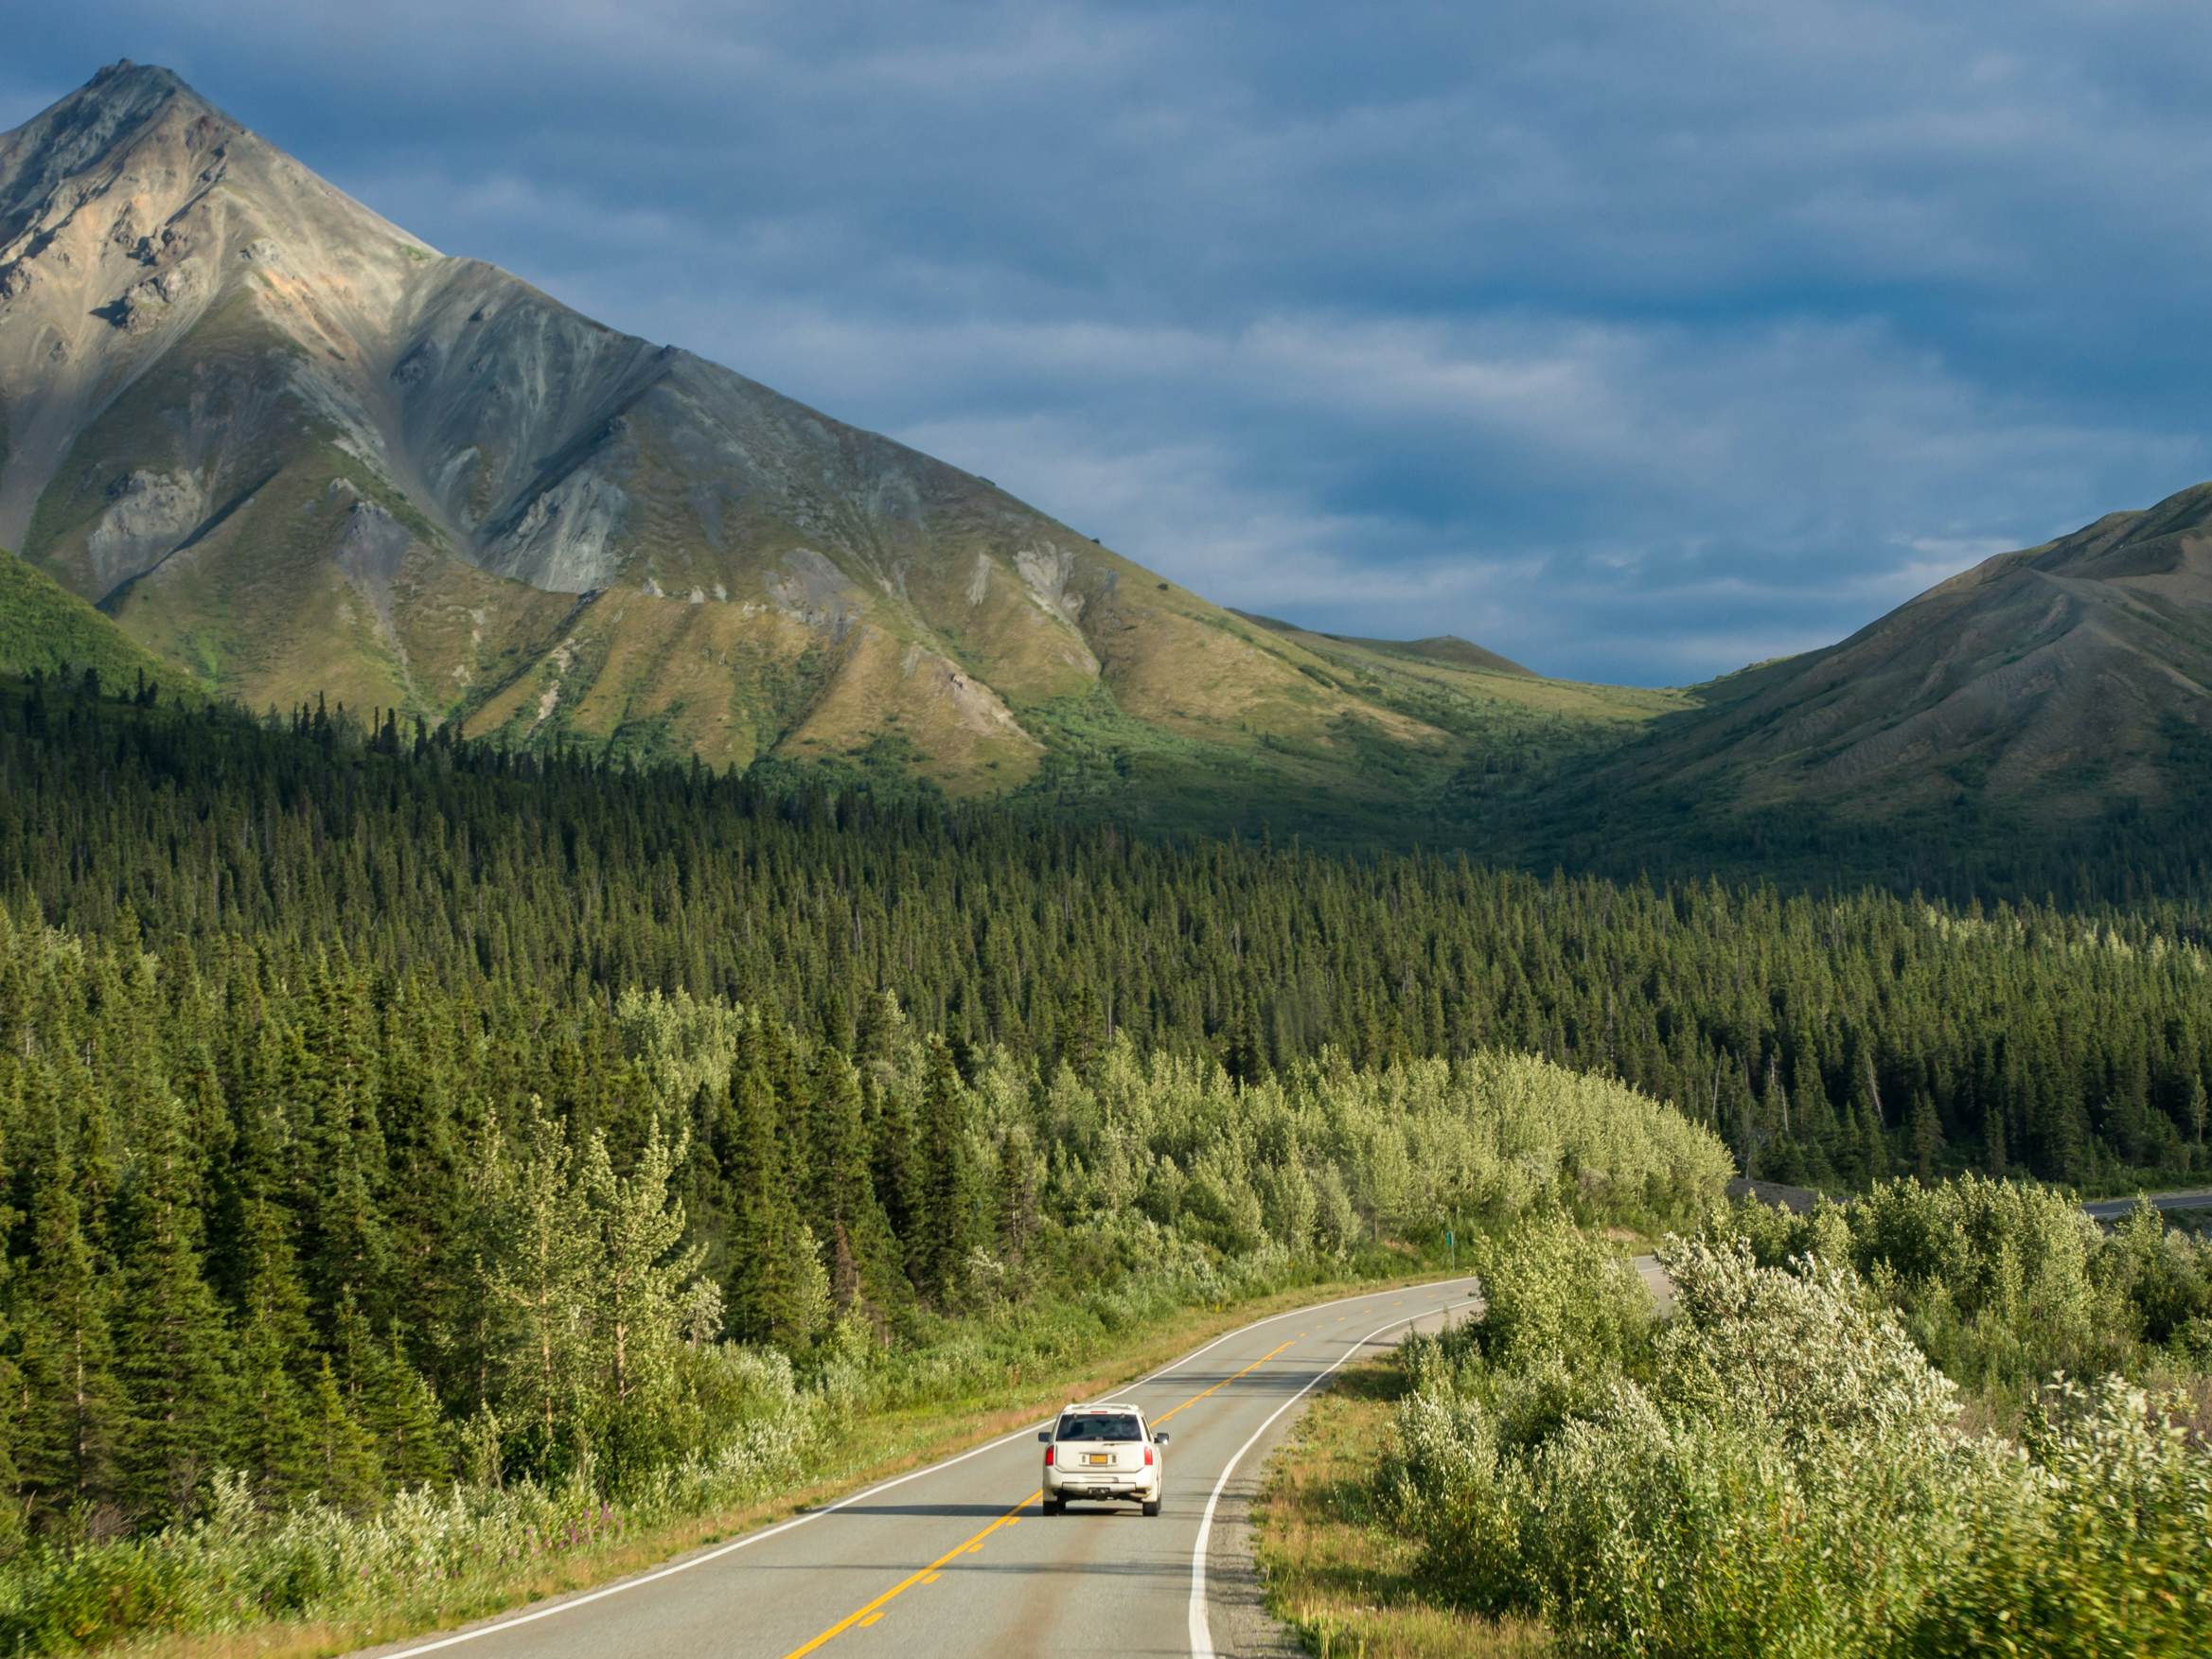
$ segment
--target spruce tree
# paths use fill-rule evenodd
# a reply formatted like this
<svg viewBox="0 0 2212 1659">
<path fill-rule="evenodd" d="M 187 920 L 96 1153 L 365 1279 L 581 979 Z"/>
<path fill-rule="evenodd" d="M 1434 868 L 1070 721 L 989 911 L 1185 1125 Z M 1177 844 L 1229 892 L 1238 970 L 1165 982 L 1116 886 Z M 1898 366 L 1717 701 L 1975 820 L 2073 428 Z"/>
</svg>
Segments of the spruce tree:
<svg viewBox="0 0 2212 1659">
<path fill-rule="evenodd" d="M 827 1047 L 819 1054 L 809 1091 L 814 1107 L 811 1134 L 816 1149 L 806 1217 L 810 1229 L 830 1247 L 833 1311 L 841 1316 L 862 1293 L 880 1302 L 894 1298 L 904 1280 L 891 1227 L 876 1192 L 860 1078 L 844 1055 Z"/>
<path fill-rule="evenodd" d="M 731 1080 L 727 1117 L 733 1128 L 725 1165 L 735 1206 L 725 1295 L 728 1332 L 741 1340 L 771 1342 L 795 1352 L 810 1344 L 827 1320 L 827 1278 L 787 1179 L 776 1125 L 778 1116 L 765 1071 L 756 1062 L 741 1066 Z"/>
<path fill-rule="evenodd" d="M 122 1499 L 133 1512 L 150 1521 L 191 1514 L 214 1474 L 234 1459 L 233 1435 L 239 1420 L 235 1360 L 228 1323 L 204 1272 L 201 1251 L 202 1223 L 196 1169 L 184 1135 L 183 1107 L 172 1100 L 155 1103 L 138 1187 L 132 1195 L 129 1236 L 122 1262 L 123 1293 L 116 1315 L 116 1365 L 133 1406 L 122 1452 Z"/>
<path fill-rule="evenodd" d="M 447 1435 L 434 1390 L 408 1359 L 398 1328 L 395 1325 L 367 1366 L 358 1419 L 370 1437 L 377 1459 L 387 1482 L 397 1488 L 433 1484 L 448 1479 L 451 1471 Z"/>
<path fill-rule="evenodd" d="M 957 1296 L 973 1239 L 970 1184 L 964 1120 L 965 1093 L 949 1046 L 940 1037 L 929 1041 L 918 1138 L 922 1198 L 910 1254 L 917 1289 L 939 1305 L 947 1305 Z"/>
<path fill-rule="evenodd" d="M 247 1274 L 238 1343 L 239 1420 L 232 1440 L 242 1469 L 264 1503 L 275 1506 L 313 1491 L 302 1376 L 313 1363 L 313 1337 L 306 1296 L 299 1283 L 283 1213 L 267 1198 L 255 1197 L 246 1204 L 241 1245 Z"/>
<path fill-rule="evenodd" d="M 308 1421 L 309 1460 L 315 1491 L 328 1504 L 360 1513 L 373 1508 L 382 1492 L 382 1477 L 372 1438 L 350 1411 L 327 1356 L 321 1361 L 309 1395 Z"/>
<path fill-rule="evenodd" d="M 56 1113 L 35 1170 L 28 1216 L 32 1250 L 19 1280 L 18 1354 L 25 1407 L 16 1463 L 32 1521 L 52 1527 L 72 1513 L 113 1508 L 121 1500 L 119 1452 L 127 1434 L 130 1403 L 115 1367 L 109 1290 L 81 1227 L 67 1138 Z"/>
</svg>

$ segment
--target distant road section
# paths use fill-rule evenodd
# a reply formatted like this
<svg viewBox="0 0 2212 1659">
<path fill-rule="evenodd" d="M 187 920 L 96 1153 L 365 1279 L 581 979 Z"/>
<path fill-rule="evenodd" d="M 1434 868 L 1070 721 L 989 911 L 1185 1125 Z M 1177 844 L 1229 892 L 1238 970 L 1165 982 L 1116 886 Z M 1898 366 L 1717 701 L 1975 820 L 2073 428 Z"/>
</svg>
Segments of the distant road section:
<svg viewBox="0 0 2212 1659">
<path fill-rule="evenodd" d="M 1801 1214 L 1810 1213 L 1820 1195 L 1812 1190 L 1765 1181 L 1749 1181 L 1739 1178 L 1727 1184 L 1729 1197 L 1753 1197 Z M 2184 1211 L 2212 1209 L 2212 1190 L 2150 1194 L 2150 1203 L 2161 1211 Z M 2091 1201 L 2081 1206 L 2086 1213 L 2098 1220 L 2112 1220 L 2123 1217 L 2134 1209 L 2135 1196 Z"/>
<path fill-rule="evenodd" d="M 2163 1212 L 2212 1209 L 2212 1190 L 2150 1195 L 2150 1202 Z M 2114 1219 L 2123 1217 L 2133 1209 L 2137 1201 L 2134 1197 L 2093 1201 L 2082 1206 L 2087 1213 L 2097 1219 Z"/>
</svg>

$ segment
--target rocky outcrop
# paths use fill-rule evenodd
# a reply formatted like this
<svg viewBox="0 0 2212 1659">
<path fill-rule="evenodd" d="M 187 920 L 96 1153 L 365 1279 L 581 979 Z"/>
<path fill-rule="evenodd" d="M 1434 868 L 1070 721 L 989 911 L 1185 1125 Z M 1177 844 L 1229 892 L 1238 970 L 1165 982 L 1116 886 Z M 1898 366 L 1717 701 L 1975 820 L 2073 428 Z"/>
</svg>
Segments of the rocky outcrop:
<svg viewBox="0 0 2212 1659">
<path fill-rule="evenodd" d="M 185 541 L 205 517 L 208 503 L 204 481 L 191 471 L 162 473 L 141 468 L 125 473 L 108 487 L 109 503 L 86 537 L 86 550 L 98 590 L 103 593 L 147 572 Z"/>
</svg>

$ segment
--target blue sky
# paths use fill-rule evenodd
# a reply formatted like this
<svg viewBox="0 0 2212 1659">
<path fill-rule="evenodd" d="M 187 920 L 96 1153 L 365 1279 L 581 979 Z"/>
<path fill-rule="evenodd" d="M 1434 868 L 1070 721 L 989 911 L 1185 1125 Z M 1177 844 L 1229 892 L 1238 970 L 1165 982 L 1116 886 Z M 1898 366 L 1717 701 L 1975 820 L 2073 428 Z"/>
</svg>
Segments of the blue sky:
<svg viewBox="0 0 2212 1659">
<path fill-rule="evenodd" d="M 93 0 L 16 10 L 0 73 L 0 126 L 11 126 L 119 56 L 161 63 L 328 178 L 445 250 L 490 258 L 609 324 L 699 351 L 805 400 L 962 464 L 1212 597 L 1341 632 L 1467 635 L 1548 673 L 1678 683 L 1836 639 L 1959 567 L 2211 476 L 2203 274 L 2212 267 L 2212 22 L 2179 0 L 1826 5 L 1804 0 L 1511 4 L 911 4 L 232 0 L 218 9 Z"/>
</svg>

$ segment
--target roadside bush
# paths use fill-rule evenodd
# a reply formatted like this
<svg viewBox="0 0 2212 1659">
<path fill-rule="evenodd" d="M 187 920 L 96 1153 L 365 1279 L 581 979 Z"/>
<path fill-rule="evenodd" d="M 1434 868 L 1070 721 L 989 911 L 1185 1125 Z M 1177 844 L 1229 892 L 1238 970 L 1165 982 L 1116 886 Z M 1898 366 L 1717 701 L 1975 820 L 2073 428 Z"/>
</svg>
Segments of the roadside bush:
<svg viewBox="0 0 2212 1659">
<path fill-rule="evenodd" d="M 2011 1479 L 1980 1487 L 1965 1516 L 1966 1542 L 1933 1586 L 1919 1617 L 1898 1645 L 1901 1651 L 1928 1656 L 2030 1651 L 2059 1659 L 2115 1654 L 2202 1655 L 2212 1642 L 2212 1459 L 2177 1419 L 2179 1401 L 2157 1402 L 2115 1377 L 2093 1385 L 2061 1379 L 2032 1412 Z"/>
<path fill-rule="evenodd" d="M 1785 1266 L 1762 1265 L 1751 1242 L 1674 1241 L 1661 1257 L 1676 1286 L 1675 1316 L 1655 1333 L 1624 1335 L 1601 1291 L 1576 1298 L 1552 1281 L 1583 1251 L 1565 1224 L 1552 1220 L 1486 1256 L 1501 1323 L 1412 1345 L 1388 1490 L 1393 1519 L 1422 1544 L 1424 1571 L 1436 1594 L 1484 1615 L 1543 1618 L 1570 1651 L 1662 1659 L 1736 1655 L 2203 1654 L 2212 1609 L 2203 1573 L 2212 1527 L 2212 1457 L 2180 1422 L 2181 1401 L 2157 1402 L 2115 1378 L 2091 1386 L 2061 1380 L 2033 1406 L 2020 1440 L 1960 1430 L 1958 1387 L 1932 1364 L 1878 1288 L 1843 1262 L 1807 1255 Z"/>
<path fill-rule="evenodd" d="M 1889 1183 L 1842 1204 L 1824 1202 L 1810 1216 L 1795 1217 L 1769 1206 L 1744 1202 L 1719 1215 L 1704 1230 L 1708 1241 L 1745 1238 L 1761 1264 L 1777 1267 L 1807 1254 L 1849 1265 L 1900 1317 L 1917 1344 L 1960 1385 L 2009 1408 L 2024 1407 L 2049 1376 L 2120 1373 L 2147 1382 L 2171 1381 L 2203 1362 L 2195 1349 L 2199 1321 L 2212 1320 L 2212 1244 L 2168 1227 L 2148 1204 L 2110 1230 L 2089 1218 L 2062 1190 L 1968 1176 L 1928 1187 L 1909 1180 Z"/>
</svg>

